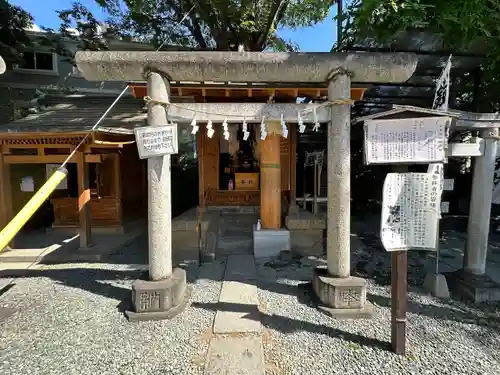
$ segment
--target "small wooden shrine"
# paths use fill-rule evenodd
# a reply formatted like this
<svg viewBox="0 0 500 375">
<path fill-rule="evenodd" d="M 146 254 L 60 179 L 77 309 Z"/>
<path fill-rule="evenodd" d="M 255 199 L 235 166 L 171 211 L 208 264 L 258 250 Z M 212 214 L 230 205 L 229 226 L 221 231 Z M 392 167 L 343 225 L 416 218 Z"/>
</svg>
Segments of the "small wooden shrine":
<svg viewBox="0 0 500 375">
<path fill-rule="evenodd" d="M 78 95 L 74 96 L 49 96 L 44 99 L 40 111 L 0 127 L 0 227 L 4 227 L 67 158 L 76 147 L 81 144 L 67 164 L 68 176 L 50 196 L 42 208 L 35 213 L 26 226 L 36 228 L 47 227 L 52 228 L 82 230 L 81 247 L 89 246 L 92 229 L 123 233 L 125 223 L 145 215 L 142 204 L 146 190 L 145 163 L 138 158 L 132 127 L 144 124 L 145 116 L 142 103 L 134 98 L 123 98 L 110 112 L 99 128 L 92 131 L 93 127 L 116 98 Z"/>
<path fill-rule="evenodd" d="M 229 109 L 234 102 L 239 120 L 235 120 L 223 110 L 213 116 L 214 135 L 210 137 L 206 129 L 207 122 L 198 121 L 199 130 L 197 134 L 197 149 L 199 164 L 199 207 L 214 206 L 260 206 L 262 221 L 266 227 L 279 228 L 289 205 L 295 203 L 296 193 L 296 164 L 297 126 L 295 119 L 287 125 L 289 134 L 287 138 L 282 136 L 279 124 L 267 124 L 269 132 L 265 140 L 261 140 L 260 121 L 255 121 L 255 116 L 251 109 L 236 107 L 237 103 L 261 104 L 269 103 L 280 104 L 295 104 L 298 98 L 307 98 L 315 102 L 325 102 L 328 93 L 327 84 L 272 85 L 260 84 L 202 83 L 183 83 L 171 82 L 171 96 L 199 104 L 200 112 L 205 119 L 211 115 L 203 112 L 202 103 L 227 103 Z M 190 122 L 190 116 L 196 117 L 196 110 L 188 111 L 186 103 L 182 108 L 172 107 L 171 113 L 178 114 L 182 122 Z M 134 96 L 141 99 L 148 95 L 146 83 L 132 83 Z M 351 100 L 361 100 L 366 89 L 361 87 L 353 87 L 351 91 Z M 269 205 L 264 210 L 281 210 L 280 216 L 270 213 L 268 220 L 261 204 L 266 201 L 264 194 L 269 196 Z M 281 200 L 275 201 L 272 192 L 278 187 Z M 228 121 L 228 139 L 225 139 L 223 121 Z M 241 121 L 245 113 L 249 114 L 248 120 Z M 262 168 L 266 168 L 271 172 L 263 175 Z M 245 138 L 243 123 L 249 133 Z M 270 217 L 281 217 L 278 222 Z"/>
</svg>

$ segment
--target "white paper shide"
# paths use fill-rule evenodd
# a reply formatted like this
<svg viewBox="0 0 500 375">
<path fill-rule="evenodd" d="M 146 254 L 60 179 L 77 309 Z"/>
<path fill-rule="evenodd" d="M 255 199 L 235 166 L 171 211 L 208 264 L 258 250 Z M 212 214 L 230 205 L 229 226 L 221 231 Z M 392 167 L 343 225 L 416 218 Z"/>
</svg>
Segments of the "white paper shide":
<svg viewBox="0 0 500 375">
<path fill-rule="evenodd" d="M 451 119 L 447 117 L 427 117 L 423 118 L 413 118 L 382 120 L 367 120 L 365 123 L 365 159 L 367 164 L 410 163 L 424 163 L 443 162 L 446 157 L 447 135 L 447 127 L 449 126 Z"/>
<path fill-rule="evenodd" d="M 439 210 L 441 198 L 441 182 L 438 174 L 422 173 L 391 173 L 386 176 L 383 189 L 383 195 L 381 225 L 381 238 L 384 248 L 388 251 L 415 249 L 435 249 L 438 226 Z"/>
<path fill-rule="evenodd" d="M 155 156 L 159 156 L 175 154 L 178 152 L 178 145 L 177 124 L 168 124 L 170 125 L 156 126 L 155 127 L 149 126 L 134 129 L 139 156 L 141 159 L 150 158 Z"/>
</svg>

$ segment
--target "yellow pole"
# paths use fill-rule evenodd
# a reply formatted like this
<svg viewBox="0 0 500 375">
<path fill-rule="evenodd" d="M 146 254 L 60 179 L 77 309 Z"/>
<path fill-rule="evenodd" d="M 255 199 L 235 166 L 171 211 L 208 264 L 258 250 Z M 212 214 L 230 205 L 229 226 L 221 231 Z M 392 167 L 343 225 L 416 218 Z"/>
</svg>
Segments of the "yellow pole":
<svg viewBox="0 0 500 375">
<path fill-rule="evenodd" d="M 0 252 L 4 250 L 11 241 L 31 217 L 40 207 L 45 200 L 49 197 L 59 184 L 62 181 L 67 177 L 68 173 L 67 169 L 64 167 L 59 167 L 56 171 L 46 182 L 33 196 L 28 202 L 0 233 Z"/>
</svg>

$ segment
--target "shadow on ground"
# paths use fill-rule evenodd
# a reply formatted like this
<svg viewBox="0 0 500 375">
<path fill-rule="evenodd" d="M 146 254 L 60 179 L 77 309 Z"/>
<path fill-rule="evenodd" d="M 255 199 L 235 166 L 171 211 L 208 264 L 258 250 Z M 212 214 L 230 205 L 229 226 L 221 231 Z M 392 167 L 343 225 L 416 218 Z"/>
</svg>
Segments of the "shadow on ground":
<svg viewBox="0 0 500 375">
<path fill-rule="evenodd" d="M 282 333 L 287 334 L 300 331 L 304 331 L 321 334 L 331 337 L 335 337 L 363 346 L 369 346 L 377 349 L 390 350 L 390 343 L 382 341 L 377 339 L 369 338 L 360 335 L 354 334 L 335 328 L 305 321 L 281 316 L 274 314 L 270 315 L 262 312 L 256 314 L 252 311 L 253 306 L 249 305 L 230 303 L 193 303 L 192 307 L 213 311 L 229 311 L 233 312 L 246 313 L 243 318 L 254 320 L 261 320 L 264 327 L 273 329 Z"/>
</svg>

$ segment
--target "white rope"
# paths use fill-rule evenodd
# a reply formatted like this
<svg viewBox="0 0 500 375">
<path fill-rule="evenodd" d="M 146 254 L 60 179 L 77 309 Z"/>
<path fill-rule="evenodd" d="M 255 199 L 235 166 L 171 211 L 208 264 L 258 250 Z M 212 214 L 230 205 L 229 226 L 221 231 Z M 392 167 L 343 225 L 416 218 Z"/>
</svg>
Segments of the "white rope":
<svg viewBox="0 0 500 375">
<path fill-rule="evenodd" d="M 144 99 L 147 105 L 155 104 L 159 104 L 163 105 L 168 108 L 170 106 L 174 106 L 181 109 L 192 112 L 195 114 L 198 113 L 215 116 L 228 117 L 233 117 L 240 118 L 242 114 L 238 114 L 230 113 L 228 114 L 195 109 L 184 106 L 182 104 L 174 103 L 167 101 L 162 101 L 153 99 L 149 96 L 145 96 Z M 325 107 L 335 105 L 345 105 L 347 104 L 352 105 L 355 101 L 351 99 L 338 99 L 324 102 L 311 108 L 306 108 L 300 112 L 304 114 Z"/>
</svg>

